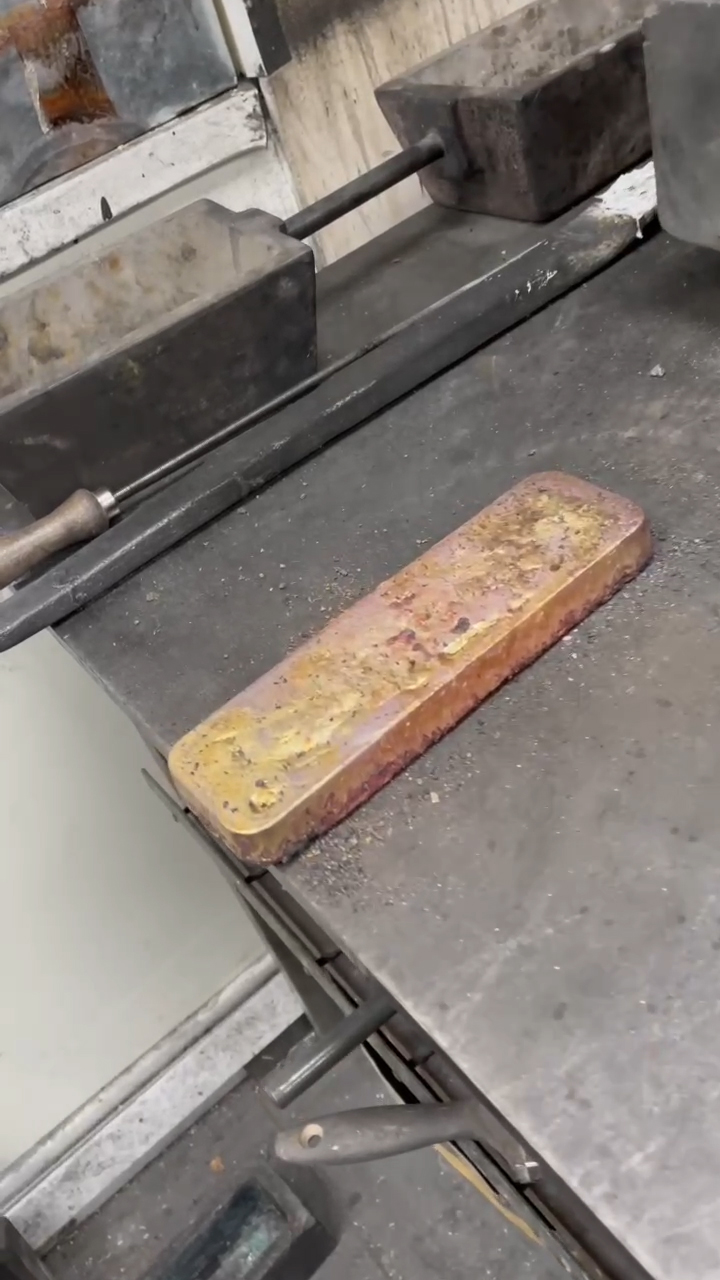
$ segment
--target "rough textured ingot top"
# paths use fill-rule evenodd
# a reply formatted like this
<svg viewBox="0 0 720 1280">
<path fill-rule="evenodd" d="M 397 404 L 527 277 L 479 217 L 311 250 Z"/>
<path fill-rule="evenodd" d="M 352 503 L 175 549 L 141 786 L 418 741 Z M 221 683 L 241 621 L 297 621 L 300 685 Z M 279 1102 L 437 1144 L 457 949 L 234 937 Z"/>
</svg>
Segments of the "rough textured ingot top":
<svg viewBox="0 0 720 1280">
<path fill-rule="evenodd" d="M 355 605 L 175 745 L 169 759 L 171 776 L 188 806 L 228 849 L 247 862 L 265 864 L 283 861 L 367 799 L 504 682 L 526 666 L 637 573 L 652 555 L 651 532 L 642 510 L 628 501 L 576 478 L 550 473 L 529 477 Z"/>
</svg>

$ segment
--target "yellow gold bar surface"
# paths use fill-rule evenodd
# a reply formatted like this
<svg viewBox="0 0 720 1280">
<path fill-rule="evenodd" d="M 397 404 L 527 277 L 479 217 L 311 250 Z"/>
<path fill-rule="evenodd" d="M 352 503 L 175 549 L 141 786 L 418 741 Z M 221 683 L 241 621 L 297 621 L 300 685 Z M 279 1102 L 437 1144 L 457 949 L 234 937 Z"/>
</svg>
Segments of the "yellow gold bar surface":
<svg viewBox="0 0 720 1280">
<path fill-rule="evenodd" d="M 344 613 L 175 745 L 168 758 L 172 777 L 186 804 L 227 849 L 247 863 L 270 864 L 285 860 L 365 801 L 501 685 L 524 668 L 639 572 L 652 555 L 652 536 L 644 513 L 632 503 L 581 480 L 549 472 L 526 479 Z"/>
</svg>

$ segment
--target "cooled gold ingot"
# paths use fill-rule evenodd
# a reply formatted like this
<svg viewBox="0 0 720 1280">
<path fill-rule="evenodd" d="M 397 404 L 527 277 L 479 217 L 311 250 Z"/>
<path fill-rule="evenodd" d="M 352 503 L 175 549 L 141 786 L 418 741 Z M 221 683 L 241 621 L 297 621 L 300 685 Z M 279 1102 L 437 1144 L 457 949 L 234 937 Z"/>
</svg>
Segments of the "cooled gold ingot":
<svg viewBox="0 0 720 1280">
<path fill-rule="evenodd" d="M 652 554 L 652 538 L 644 513 L 630 502 L 583 481 L 550 472 L 528 478 L 355 605 L 175 745 L 168 759 L 173 780 L 188 806 L 225 847 L 247 863 L 268 864 L 283 861 L 365 801 L 501 685 L 525 667 L 640 571 Z"/>
</svg>

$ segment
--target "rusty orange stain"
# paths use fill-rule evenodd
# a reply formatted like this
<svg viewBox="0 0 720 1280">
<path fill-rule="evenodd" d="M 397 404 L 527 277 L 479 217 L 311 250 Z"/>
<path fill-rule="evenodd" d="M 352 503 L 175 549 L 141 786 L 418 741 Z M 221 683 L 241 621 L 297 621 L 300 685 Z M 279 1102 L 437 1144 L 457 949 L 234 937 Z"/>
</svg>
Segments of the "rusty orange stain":
<svg viewBox="0 0 720 1280">
<path fill-rule="evenodd" d="M 13 46 L 25 64 L 39 64 L 44 70 L 38 92 L 38 100 L 44 122 L 54 128 L 66 123 L 86 123 L 117 118 L 116 110 L 105 89 L 95 65 L 76 16 L 76 11 L 88 4 L 91 0 L 43 0 L 42 4 L 22 2 L 0 16 L 0 53 Z"/>
<path fill-rule="evenodd" d="M 535 659 L 638 572 L 652 556 L 652 537 L 644 513 L 630 502 L 579 479 L 552 472 L 528 478 L 329 624 L 324 630 L 177 743 L 168 757 L 173 780 L 189 807 L 230 851 L 246 862 L 268 865 L 286 859 L 366 800 L 502 684 Z"/>
</svg>

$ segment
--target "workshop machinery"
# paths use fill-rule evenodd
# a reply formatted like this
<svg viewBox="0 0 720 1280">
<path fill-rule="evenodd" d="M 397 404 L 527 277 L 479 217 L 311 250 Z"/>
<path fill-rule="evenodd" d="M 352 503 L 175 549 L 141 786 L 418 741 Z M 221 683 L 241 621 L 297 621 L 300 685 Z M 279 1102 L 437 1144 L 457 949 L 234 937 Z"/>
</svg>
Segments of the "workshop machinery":
<svg viewBox="0 0 720 1280">
<path fill-rule="evenodd" d="M 123 436 L 131 413 L 158 402 L 160 382 L 170 382 L 169 432 L 152 431 L 153 443 L 200 431 L 200 439 L 125 482 L 80 492 L 28 531 L 7 536 L 0 545 L 0 581 L 10 583 L 60 549 L 103 533 L 126 504 L 209 453 L 226 480 L 219 486 L 207 468 L 142 512 L 142 530 L 125 524 L 120 538 L 107 538 L 101 585 L 96 579 L 102 551 L 76 563 L 79 573 L 70 586 L 70 565 L 62 567 L 65 593 L 49 581 L 51 608 L 36 605 L 31 627 L 37 629 L 68 614 L 67 592 L 84 601 L 215 516 L 390 401 L 519 320 L 621 253 L 654 210 L 653 188 L 646 187 L 637 207 L 599 205 L 549 239 L 543 238 L 519 264 L 507 263 L 495 282 L 482 282 L 483 304 L 464 290 L 399 332 L 388 331 L 317 374 L 304 378 L 303 362 L 315 359 L 306 310 L 314 304 L 306 257 L 294 244 L 411 174 L 422 171 L 429 192 L 444 204 L 509 217 L 545 218 L 573 204 L 649 151 L 649 132 L 638 19 L 648 6 L 610 0 L 588 11 L 582 0 L 558 0 L 456 47 L 444 60 L 379 91 L 380 102 L 408 145 L 403 152 L 280 225 L 252 214 L 230 221 L 226 236 L 239 265 L 215 298 L 199 300 L 191 327 L 184 309 L 174 327 L 145 341 L 137 359 L 125 347 L 73 386 L 60 386 L 55 395 L 19 407 L 6 423 L 9 440 L 28 438 L 28 417 L 75 417 L 90 396 L 109 400 Z M 307 425 L 293 415 L 271 419 L 256 436 L 265 446 L 242 461 L 216 452 L 219 446 L 300 396 Z M 243 390 L 214 386 L 228 361 L 227 311 L 245 316 L 234 375 Z M 216 241 L 197 213 L 179 251 L 187 254 Z M 239 396 L 251 397 L 249 413 L 213 432 L 207 429 Z M 346 407 L 343 383 L 366 367 L 371 389 Z M 261 408 L 267 366 L 277 367 L 280 395 Z M 179 364 L 181 382 L 197 387 L 199 368 L 208 369 L 202 402 L 183 385 L 174 388 Z M 81 470 L 92 476 L 104 467 L 83 441 Z M 410 364 L 405 348 L 419 335 L 426 349 Z M 28 622 L 3 639 L 6 646 L 28 634 Z M 273 318 L 274 335 L 257 325 L 257 316 Z M 557 136 L 558 113 L 568 122 L 569 135 Z M 31 466 L 51 475 L 36 449 Z M 22 448 L 15 444 L 15 471 L 22 470 Z M 252 248 L 254 227 L 265 249 Z M 248 295 L 237 290 L 247 278 Z"/>
<path fill-rule="evenodd" d="M 335 296 L 318 291 L 332 329 L 344 310 L 356 339 L 281 393 L 267 418 L 261 405 L 143 473 L 127 495 L 109 474 L 88 476 L 90 502 L 104 480 L 126 511 L 110 528 L 111 509 L 73 534 L 95 539 L 19 587 L 0 612 L 5 648 L 48 622 L 129 713 L 170 770 L 158 795 L 195 833 L 245 902 L 303 1000 L 314 1029 L 266 1072 L 261 1094 L 276 1108 L 299 1107 L 275 1143 L 288 1168 L 313 1172 L 439 1143 L 469 1164 L 481 1184 L 567 1274 L 614 1280 L 712 1280 L 720 1257 L 714 1189 L 720 1172 L 720 1132 L 716 1121 L 718 764 L 716 523 L 715 334 L 705 319 L 717 295 L 717 259 L 656 234 L 653 164 L 640 165 L 596 195 L 594 189 L 648 150 L 648 113 L 638 108 L 640 13 L 607 6 L 615 24 L 576 44 L 528 90 L 528 66 L 489 103 L 469 79 L 473 42 L 379 93 L 408 150 L 392 167 L 337 195 L 338 211 L 412 163 L 449 208 L 420 215 L 434 297 L 367 336 L 359 319 L 385 309 L 389 286 L 414 297 L 418 257 L 369 245 Z M 555 211 L 591 197 L 547 228 L 494 225 L 481 274 L 470 252 L 465 282 L 444 295 L 446 263 L 484 223 L 478 193 L 498 200 L 499 137 L 510 138 L 506 212 Z M 594 129 L 606 65 L 609 103 L 627 113 L 602 135 L 617 144 L 570 169 L 558 152 L 558 100 L 591 87 Z M 382 1106 L 306 1106 L 305 1089 L 321 1086 L 360 1043 L 388 1086 Z M 7 581 L 60 547 L 59 525 L 22 527 L 24 511 L 8 492 L 4 509 L 21 530 L 4 543 Z M 333 217 L 333 198 L 274 232 L 294 240 Z M 565 640 L 481 706 L 477 702 L 563 636 Z M 525 513 L 515 524 L 492 515 L 501 494 Z M 342 712 L 358 726 L 348 751 L 332 720 Z M 545 165 L 538 107 L 554 120 Z M 486 145 L 487 170 L 467 152 L 468 137 Z M 535 28 L 542 6 L 533 6 L 510 29 Z M 182 474 L 137 504 L 140 493 L 182 468 Z M 384 696 L 369 710 L 363 699 L 374 679 Z M 477 39 L 478 60 L 505 37 Z M 315 679 L 318 653 L 336 660 Z M 378 654 L 363 652 L 378 628 Z"/>
</svg>

